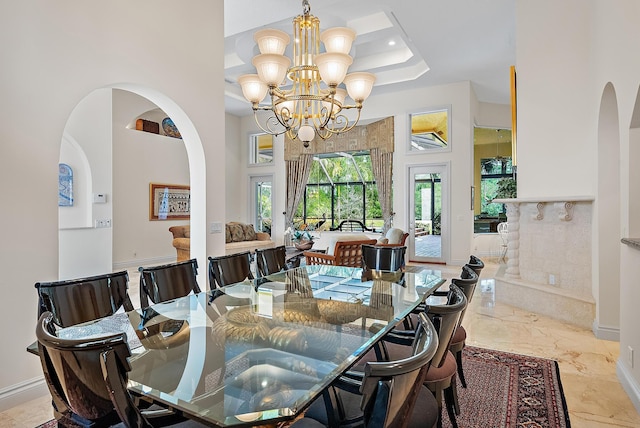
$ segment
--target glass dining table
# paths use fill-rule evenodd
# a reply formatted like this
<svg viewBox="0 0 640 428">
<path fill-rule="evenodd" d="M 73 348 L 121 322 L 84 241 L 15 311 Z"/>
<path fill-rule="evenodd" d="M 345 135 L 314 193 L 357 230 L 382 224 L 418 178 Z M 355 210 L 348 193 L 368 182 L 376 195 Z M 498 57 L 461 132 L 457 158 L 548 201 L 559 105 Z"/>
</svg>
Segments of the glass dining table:
<svg viewBox="0 0 640 428">
<path fill-rule="evenodd" d="M 132 394 L 171 408 L 191 418 L 219 427 L 266 425 L 294 418 L 316 398 L 338 377 L 346 371 L 383 336 L 445 282 L 431 271 L 419 272 L 383 272 L 336 266 L 304 266 L 261 278 L 177 299 L 60 330 L 59 336 L 78 338 L 125 331 L 131 351 L 128 387 Z"/>
</svg>

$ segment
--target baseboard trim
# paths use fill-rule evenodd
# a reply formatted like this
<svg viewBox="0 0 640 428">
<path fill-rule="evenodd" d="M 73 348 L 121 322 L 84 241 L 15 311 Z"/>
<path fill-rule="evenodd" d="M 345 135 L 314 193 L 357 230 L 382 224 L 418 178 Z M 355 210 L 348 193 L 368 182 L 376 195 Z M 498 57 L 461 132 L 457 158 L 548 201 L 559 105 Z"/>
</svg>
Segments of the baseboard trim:
<svg viewBox="0 0 640 428">
<path fill-rule="evenodd" d="M 40 376 L 8 387 L 0 390 L 0 412 L 3 412 L 11 408 L 41 397 L 47 395 L 49 392 L 45 382 L 44 377 Z"/>
<path fill-rule="evenodd" d="M 598 339 L 611 341 L 618 342 L 620 341 L 620 329 L 617 327 L 612 327 L 602 326 L 598 325 L 596 321 L 594 321 L 592 328 L 593 333 Z"/>
<path fill-rule="evenodd" d="M 623 388 L 629 397 L 637 411 L 640 413 L 640 386 L 629 370 L 627 366 L 619 358 L 616 365 L 616 370 L 617 376 Z"/>
<path fill-rule="evenodd" d="M 128 269 L 136 269 L 141 266 L 150 266 L 155 265 L 172 263 L 176 261 L 175 255 L 170 256 L 155 257 L 142 259 L 137 258 L 137 259 L 121 261 L 113 263 L 113 270 Z"/>
</svg>

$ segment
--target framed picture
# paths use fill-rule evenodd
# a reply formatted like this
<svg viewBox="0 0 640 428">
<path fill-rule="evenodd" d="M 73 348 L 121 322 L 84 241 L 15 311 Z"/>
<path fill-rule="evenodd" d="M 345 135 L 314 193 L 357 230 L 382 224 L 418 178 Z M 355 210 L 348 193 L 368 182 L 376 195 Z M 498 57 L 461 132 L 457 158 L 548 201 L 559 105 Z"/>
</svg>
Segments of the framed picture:
<svg viewBox="0 0 640 428">
<path fill-rule="evenodd" d="M 167 220 L 190 219 L 190 186 L 181 185 L 150 183 L 150 193 L 149 220 Z"/>
<path fill-rule="evenodd" d="M 73 206 L 73 170 L 69 165 L 62 163 L 59 164 L 58 191 L 58 206 L 62 207 L 66 207 Z"/>
</svg>

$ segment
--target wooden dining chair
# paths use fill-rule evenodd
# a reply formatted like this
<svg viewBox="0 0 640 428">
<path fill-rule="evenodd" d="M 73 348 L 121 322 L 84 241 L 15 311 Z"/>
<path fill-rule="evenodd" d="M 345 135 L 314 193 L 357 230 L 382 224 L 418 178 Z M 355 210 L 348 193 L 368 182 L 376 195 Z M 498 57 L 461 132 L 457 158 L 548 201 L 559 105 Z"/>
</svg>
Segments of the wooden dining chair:
<svg viewBox="0 0 640 428">
<path fill-rule="evenodd" d="M 362 268 L 362 244 L 375 245 L 376 239 L 364 239 L 362 240 L 337 241 L 333 250 L 333 254 L 328 254 L 311 251 L 305 251 L 306 265 L 329 265 L 355 267 Z"/>
<path fill-rule="evenodd" d="M 40 317 L 36 329 L 40 359 L 45 379 L 51 395 L 54 408 L 54 416 L 60 427 L 101 427 L 117 426 L 150 428 L 167 426 L 185 428 L 205 427 L 198 422 L 187 420 L 168 410 L 155 406 L 144 409 L 139 408 L 127 389 L 130 351 L 126 341 L 125 333 L 83 340 L 64 339 L 57 336 L 52 312 L 44 312 Z"/>
<path fill-rule="evenodd" d="M 220 287 L 244 281 L 246 279 L 253 279 L 253 275 L 251 271 L 251 255 L 249 251 L 229 255 L 214 257 L 208 257 L 209 263 L 209 282 L 212 289 L 216 286 Z"/>
<path fill-rule="evenodd" d="M 65 327 L 109 316 L 121 309 L 129 311 L 134 309 L 127 291 L 129 277 L 126 271 L 105 274 L 75 279 L 47 282 L 38 282 L 34 285 L 37 290 L 39 299 L 38 310 L 38 317 L 47 311 L 52 314 L 54 322 L 61 327 Z"/>
<path fill-rule="evenodd" d="M 198 266 L 196 258 L 184 261 L 157 266 L 145 267 L 141 267 L 138 269 L 140 273 L 140 302 L 143 309 L 149 306 L 149 300 L 153 303 L 159 303 L 185 296 L 192 292 L 195 294 L 201 292 L 200 288 L 197 282 L 197 270 Z"/>
<path fill-rule="evenodd" d="M 422 383 L 438 348 L 438 335 L 433 325 L 423 312 L 417 331 L 413 337 L 406 336 L 398 340 L 411 351 L 407 357 L 397 360 L 382 362 L 366 362 L 363 372 L 349 372 L 335 382 L 323 393 L 323 397 L 311 404 L 304 417 L 292 424 L 291 428 L 347 427 L 362 426 L 366 428 L 393 427 L 432 428 L 438 424 L 438 405 L 434 397 Z"/>
<path fill-rule="evenodd" d="M 272 248 L 258 249 L 255 250 L 256 271 L 258 277 L 261 277 L 286 270 L 287 269 L 286 260 L 286 247 L 283 245 Z"/>
</svg>

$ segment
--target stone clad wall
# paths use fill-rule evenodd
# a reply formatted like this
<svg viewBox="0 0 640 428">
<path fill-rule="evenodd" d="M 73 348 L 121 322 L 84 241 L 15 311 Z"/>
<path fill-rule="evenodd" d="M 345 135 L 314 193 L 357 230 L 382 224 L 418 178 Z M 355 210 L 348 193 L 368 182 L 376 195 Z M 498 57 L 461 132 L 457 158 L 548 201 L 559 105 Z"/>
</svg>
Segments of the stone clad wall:
<svg viewBox="0 0 640 428">
<path fill-rule="evenodd" d="M 560 319 L 588 328 L 592 325 L 595 314 L 595 302 L 592 292 L 592 240 L 591 235 L 593 211 L 591 199 L 578 197 L 544 201 L 509 199 L 499 201 L 507 204 L 507 212 L 509 227 L 507 258 L 507 267 L 502 276 L 496 279 L 496 299 L 512 305 Z"/>
</svg>

